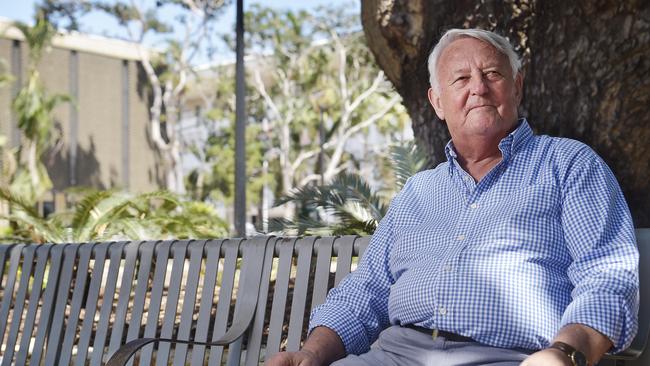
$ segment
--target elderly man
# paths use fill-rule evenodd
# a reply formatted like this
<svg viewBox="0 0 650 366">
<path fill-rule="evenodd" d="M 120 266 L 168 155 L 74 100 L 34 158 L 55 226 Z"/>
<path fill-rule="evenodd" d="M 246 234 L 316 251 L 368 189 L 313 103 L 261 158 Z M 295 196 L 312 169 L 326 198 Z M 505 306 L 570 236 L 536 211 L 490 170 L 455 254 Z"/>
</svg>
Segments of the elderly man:
<svg viewBox="0 0 650 366">
<path fill-rule="evenodd" d="M 427 95 L 437 115 L 446 123 L 453 140 L 446 146 L 447 161 L 432 169 L 414 175 L 392 202 L 356 271 L 330 292 L 325 303 L 314 310 L 310 324 L 310 335 L 299 352 L 277 354 L 267 365 L 325 365 L 337 360 L 334 365 L 506 365 L 575 366 L 594 365 L 607 352 L 614 352 L 627 348 L 637 331 L 638 287 L 638 256 L 630 214 L 618 184 L 608 167 L 590 148 L 574 140 L 534 135 L 526 119 L 518 119 L 517 108 L 521 100 L 523 81 L 519 59 L 506 39 L 490 31 L 453 29 L 445 33 L 429 57 L 431 87 Z"/>
</svg>

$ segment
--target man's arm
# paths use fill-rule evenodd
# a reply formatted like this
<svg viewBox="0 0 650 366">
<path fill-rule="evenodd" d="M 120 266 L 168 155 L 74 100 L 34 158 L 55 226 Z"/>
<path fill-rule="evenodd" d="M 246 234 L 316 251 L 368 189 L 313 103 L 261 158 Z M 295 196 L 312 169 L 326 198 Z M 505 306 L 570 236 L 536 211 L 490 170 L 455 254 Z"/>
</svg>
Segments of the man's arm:
<svg viewBox="0 0 650 366">
<path fill-rule="evenodd" d="M 266 366 L 316 366 L 327 365 L 345 356 L 345 348 L 339 336 L 332 330 L 326 327 L 321 326 L 313 329 L 311 333 L 300 351 L 294 352 L 282 352 L 277 354 L 265 363 Z"/>
<path fill-rule="evenodd" d="M 573 161 L 573 167 L 564 181 L 561 217 L 568 249 L 574 261 L 566 272 L 575 287 L 572 293 L 573 300 L 564 313 L 560 330 L 551 342 L 563 342 L 584 354 L 590 366 L 596 364 L 607 351 L 621 351 L 631 342 L 637 329 L 636 306 L 638 302 L 638 252 L 635 245 L 633 224 L 625 200 L 613 174 L 602 160 L 590 149 L 584 149 Z M 531 355 L 521 364 L 525 366 L 550 365 L 572 365 L 564 352 L 554 348 L 547 348 Z"/>
<path fill-rule="evenodd" d="M 585 355 L 589 365 L 595 365 L 602 357 L 606 352 L 612 348 L 613 344 L 607 337 L 590 327 L 579 324 L 569 324 L 561 329 L 553 340 L 553 342 L 562 342 L 571 346 Z M 528 357 L 521 365 L 524 366 L 570 366 L 571 364 L 568 358 L 563 352 L 553 348 L 548 348 L 537 352 Z"/>
</svg>

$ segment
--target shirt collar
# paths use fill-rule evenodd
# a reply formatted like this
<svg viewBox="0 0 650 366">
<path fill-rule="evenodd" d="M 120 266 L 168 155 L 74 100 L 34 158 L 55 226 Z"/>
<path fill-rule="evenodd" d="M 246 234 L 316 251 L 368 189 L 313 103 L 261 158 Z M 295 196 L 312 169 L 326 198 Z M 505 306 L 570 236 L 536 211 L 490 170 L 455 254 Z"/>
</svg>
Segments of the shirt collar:
<svg viewBox="0 0 650 366">
<path fill-rule="evenodd" d="M 499 144 L 499 148 L 503 155 L 503 160 L 508 160 L 516 151 L 522 147 L 529 138 L 533 136 L 533 132 L 526 118 L 519 119 L 517 128 L 501 140 Z M 458 157 L 452 140 L 450 140 L 445 147 L 445 152 L 447 159 L 450 163 Z"/>
</svg>

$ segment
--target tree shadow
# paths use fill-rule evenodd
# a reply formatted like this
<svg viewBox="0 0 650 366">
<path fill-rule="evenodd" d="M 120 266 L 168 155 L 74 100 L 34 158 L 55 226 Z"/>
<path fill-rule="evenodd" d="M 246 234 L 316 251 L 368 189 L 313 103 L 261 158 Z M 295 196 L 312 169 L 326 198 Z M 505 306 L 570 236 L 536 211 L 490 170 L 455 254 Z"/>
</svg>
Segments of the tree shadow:
<svg viewBox="0 0 650 366">
<path fill-rule="evenodd" d="M 74 167 L 70 166 L 73 162 L 68 145 L 64 148 L 52 149 L 47 155 L 45 163 L 53 184 L 54 191 L 62 191 L 72 186 L 82 186 L 91 187 L 102 190 L 107 188 L 101 178 L 101 165 L 96 155 L 96 146 L 93 136 L 89 137 L 90 144 L 88 149 L 84 149 L 81 145 L 77 145 Z M 74 178 L 70 174 L 74 168 Z M 111 175 L 111 183 L 113 183 L 113 175 Z"/>
</svg>

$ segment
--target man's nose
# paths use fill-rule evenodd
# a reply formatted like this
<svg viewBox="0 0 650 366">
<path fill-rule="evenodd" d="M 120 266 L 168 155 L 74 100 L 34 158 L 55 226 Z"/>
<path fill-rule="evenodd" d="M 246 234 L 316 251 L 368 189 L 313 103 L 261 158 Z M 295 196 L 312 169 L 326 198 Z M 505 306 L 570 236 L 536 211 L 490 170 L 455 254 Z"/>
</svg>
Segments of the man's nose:
<svg viewBox="0 0 650 366">
<path fill-rule="evenodd" d="M 470 85 L 470 90 L 472 94 L 477 95 L 481 95 L 485 94 L 488 90 L 487 84 L 485 78 L 481 76 L 475 76 L 471 78 Z"/>
</svg>

